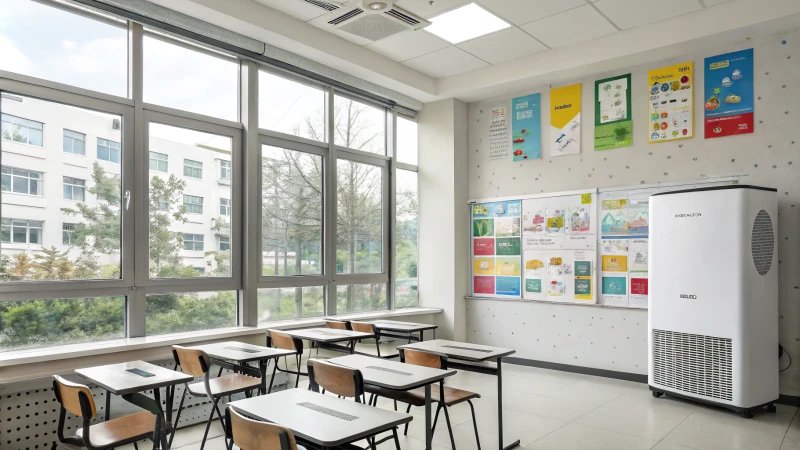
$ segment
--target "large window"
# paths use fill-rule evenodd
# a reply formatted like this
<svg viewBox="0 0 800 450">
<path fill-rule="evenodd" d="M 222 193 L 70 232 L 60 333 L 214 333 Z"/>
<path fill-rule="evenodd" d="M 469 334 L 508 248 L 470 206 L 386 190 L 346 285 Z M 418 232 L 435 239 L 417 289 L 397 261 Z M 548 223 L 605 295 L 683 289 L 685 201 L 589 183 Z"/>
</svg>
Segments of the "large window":
<svg viewBox="0 0 800 450">
<path fill-rule="evenodd" d="M 396 177 L 396 223 L 396 238 L 395 247 L 396 251 L 395 274 L 395 307 L 400 308 L 418 306 L 418 277 L 417 273 L 418 257 L 418 194 L 417 173 L 411 171 L 398 169 Z"/>
<path fill-rule="evenodd" d="M 97 138 L 97 159 L 119 164 L 121 160 L 121 147 L 120 143 L 101 138 Z"/>
<path fill-rule="evenodd" d="M 396 132 L 397 136 L 396 157 L 398 162 L 414 165 L 417 165 L 418 159 L 418 127 L 416 122 L 402 117 L 398 117 Z"/>
<path fill-rule="evenodd" d="M 4 218 L 0 220 L 0 242 L 19 244 L 42 244 L 42 235 L 43 221 L 25 220 Z M 20 265 L 23 269 L 34 269 L 30 263 L 30 258 L 26 258 Z M 11 267 L 12 271 L 19 274 L 21 278 L 28 278 L 24 275 L 30 275 L 26 272 L 18 271 L 16 267 Z M 23 258 L 15 258 L 15 260 L 20 260 Z"/>
<path fill-rule="evenodd" d="M 263 258 L 262 269 L 263 275 L 306 275 L 322 273 L 323 192 L 323 157 L 292 150 L 263 145 L 262 150 L 262 252 Z"/>
<path fill-rule="evenodd" d="M 85 134 L 65 129 L 64 128 L 63 141 L 63 151 L 66 153 L 71 153 L 76 155 L 85 156 L 86 137 Z"/>
<path fill-rule="evenodd" d="M 0 115 L 0 136 L 4 140 L 41 147 L 43 146 L 43 129 L 44 125 L 42 123 L 6 114 Z"/>
<path fill-rule="evenodd" d="M 86 181 L 76 178 L 64 176 L 63 179 L 63 186 L 64 198 L 65 200 L 80 201 L 85 201 Z"/>
<path fill-rule="evenodd" d="M 6 192 L 39 196 L 43 196 L 43 175 L 39 172 L 9 167 L 2 167 L 0 170 L 0 190 Z"/>
<path fill-rule="evenodd" d="M 383 235 L 383 185 L 382 168 L 368 164 L 339 159 L 337 163 L 337 224 L 336 247 L 337 251 L 336 266 L 337 273 L 378 273 L 382 271 L 383 263 L 382 239 Z"/>
<path fill-rule="evenodd" d="M 281 132 L 317 141 L 327 142 L 325 119 L 326 92 L 320 88 L 300 83 L 262 71 L 259 71 L 259 127 L 269 130 Z"/>
<path fill-rule="evenodd" d="M 337 314 L 343 314 L 381 310 L 387 308 L 386 295 L 386 286 L 383 284 L 365 284 L 363 285 L 341 285 L 336 287 L 336 308 Z"/>
<path fill-rule="evenodd" d="M 311 287 L 258 289 L 258 312 L 259 322 L 293 319 L 295 318 L 316 317 L 324 315 L 324 289 L 321 285 Z"/>
<path fill-rule="evenodd" d="M 334 129 L 334 143 L 339 146 L 371 153 L 386 154 L 386 114 L 385 110 L 337 95 L 335 96 L 333 125 Z"/>
<path fill-rule="evenodd" d="M 237 325 L 237 291 L 232 291 L 213 292 L 171 293 L 148 295 L 146 313 L 147 335 L 155 335 L 221 328 L 233 327 Z"/>
</svg>

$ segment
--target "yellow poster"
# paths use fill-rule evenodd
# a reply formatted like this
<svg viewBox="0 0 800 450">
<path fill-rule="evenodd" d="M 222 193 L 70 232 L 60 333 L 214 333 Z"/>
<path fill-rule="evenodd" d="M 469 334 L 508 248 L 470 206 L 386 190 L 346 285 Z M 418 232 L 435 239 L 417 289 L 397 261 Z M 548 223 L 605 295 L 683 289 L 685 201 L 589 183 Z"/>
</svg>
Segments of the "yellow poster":
<svg viewBox="0 0 800 450">
<path fill-rule="evenodd" d="M 649 86 L 648 108 L 649 114 L 648 143 L 655 143 L 693 137 L 693 93 L 695 81 L 693 77 L 693 63 L 689 61 L 684 63 L 649 71 L 648 74 Z"/>
<path fill-rule="evenodd" d="M 483 258 L 475 257 L 473 263 L 474 264 L 473 271 L 473 275 L 495 275 L 495 263 L 494 258 Z"/>
<path fill-rule="evenodd" d="M 550 90 L 550 115 L 551 119 L 550 146 L 551 156 L 556 156 L 580 153 L 581 109 L 581 84 L 575 84 Z"/>
<path fill-rule="evenodd" d="M 602 271 L 607 272 L 628 272 L 628 256 L 624 255 L 602 255 Z"/>
</svg>

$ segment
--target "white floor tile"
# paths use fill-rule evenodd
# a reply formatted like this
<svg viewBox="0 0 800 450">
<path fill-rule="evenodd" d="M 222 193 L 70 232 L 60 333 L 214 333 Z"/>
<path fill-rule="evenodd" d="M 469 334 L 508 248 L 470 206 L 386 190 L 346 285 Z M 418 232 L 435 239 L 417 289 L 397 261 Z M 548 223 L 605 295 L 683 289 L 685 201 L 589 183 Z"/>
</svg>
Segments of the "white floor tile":
<svg viewBox="0 0 800 450">
<path fill-rule="evenodd" d="M 511 409 L 535 415 L 566 421 L 573 421 L 593 410 L 599 406 L 590 404 L 563 399 L 536 395 L 532 395 L 528 400 L 507 407 Z"/>
<path fill-rule="evenodd" d="M 697 450 L 690 447 L 687 447 L 675 444 L 667 443 L 662 441 L 657 444 L 652 450 Z"/>
<path fill-rule="evenodd" d="M 800 438 L 786 436 L 783 441 L 781 445 L 780 450 L 800 450 Z"/>
<path fill-rule="evenodd" d="M 686 419 L 664 438 L 663 441 L 701 450 L 728 450 L 732 449 L 743 450 L 762 450 L 779 449 L 783 440 L 783 436 L 779 434 L 764 433 L 726 424 L 722 422 L 693 414 Z"/>
<path fill-rule="evenodd" d="M 634 386 L 619 385 L 597 380 L 585 380 L 572 384 L 542 393 L 542 395 L 550 397 L 559 398 L 597 405 L 602 405 L 634 389 Z"/>
<path fill-rule="evenodd" d="M 796 438 L 800 439 L 800 415 L 796 414 L 791 422 L 786 434 L 786 438 Z M 780 404 L 775 406 L 781 406 Z"/>
<path fill-rule="evenodd" d="M 563 427 L 535 442 L 535 444 L 553 450 L 647 450 L 656 445 L 657 441 L 589 427 L 573 423 L 571 423 Z"/>
<path fill-rule="evenodd" d="M 633 411 L 618 410 L 601 406 L 576 420 L 575 423 L 610 431 L 637 436 L 653 440 L 660 440 L 680 424 L 681 419 L 666 419 L 644 413 Z"/>
<path fill-rule="evenodd" d="M 769 413 L 765 411 L 756 411 L 755 416 L 751 419 L 746 419 L 742 417 L 736 412 L 722 408 L 702 407 L 692 414 L 693 418 L 712 421 L 725 425 L 763 433 L 776 434 L 782 436 L 786 435 L 795 413 L 795 408 L 790 407 L 783 405 L 776 405 L 778 410 L 777 413 Z"/>
<path fill-rule="evenodd" d="M 604 406 L 615 409 L 622 410 L 633 411 L 645 414 L 649 414 L 668 419 L 672 419 L 683 420 L 698 409 L 697 404 L 674 397 L 666 396 L 659 398 L 654 398 L 649 390 L 640 389 L 636 388 L 608 402 Z"/>
</svg>

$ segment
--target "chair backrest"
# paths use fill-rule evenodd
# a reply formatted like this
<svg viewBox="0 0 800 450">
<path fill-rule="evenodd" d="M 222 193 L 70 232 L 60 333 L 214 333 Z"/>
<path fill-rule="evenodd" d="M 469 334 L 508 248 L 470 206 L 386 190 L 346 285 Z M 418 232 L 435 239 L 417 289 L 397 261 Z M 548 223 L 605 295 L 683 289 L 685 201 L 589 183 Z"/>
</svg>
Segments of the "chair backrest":
<svg viewBox="0 0 800 450">
<path fill-rule="evenodd" d="M 361 397 L 364 393 L 363 377 L 360 371 L 342 366 L 319 360 L 309 360 L 307 364 L 311 388 L 317 391 L 319 387 L 338 395 L 346 397 L 353 397 L 360 403 Z"/>
<path fill-rule="evenodd" d="M 374 326 L 372 323 L 362 322 L 356 322 L 354 321 L 350 323 L 353 331 L 360 332 L 375 334 Z"/>
<path fill-rule="evenodd" d="M 241 450 L 297 450 L 297 445 L 293 433 L 287 428 L 274 424 L 252 420 L 243 416 L 230 406 L 226 410 L 226 423 L 230 424 L 233 441 Z"/>
<path fill-rule="evenodd" d="M 437 369 L 442 369 L 446 364 L 446 358 L 436 354 L 416 350 L 406 349 L 404 351 L 404 359 L 405 363 Z"/>
<path fill-rule="evenodd" d="M 66 410 L 75 415 L 87 419 L 91 419 L 95 417 L 96 413 L 96 408 L 91 391 L 87 386 L 71 382 L 57 375 L 54 375 L 54 390 L 56 390 L 56 397 L 59 402 Z M 81 394 L 84 394 L 86 399 L 84 402 L 88 404 L 88 410 L 85 417 L 84 412 L 81 406 Z"/>
<path fill-rule="evenodd" d="M 326 323 L 327 328 L 336 329 L 347 330 L 347 324 L 344 322 L 327 320 Z"/>
<path fill-rule="evenodd" d="M 195 349 L 188 348 L 176 345 L 172 345 L 172 351 L 176 364 L 180 365 L 182 371 L 187 374 L 197 377 L 198 376 L 203 376 L 208 370 L 210 366 L 210 359 L 204 351 Z"/>
<path fill-rule="evenodd" d="M 300 351 L 296 343 L 297 341 L 291 336 L 287 334 L 278 331 L 270 330 L 270 334 L 271 340 L 273 345 L 277 348 L 288 350 Z"/>
</svg>

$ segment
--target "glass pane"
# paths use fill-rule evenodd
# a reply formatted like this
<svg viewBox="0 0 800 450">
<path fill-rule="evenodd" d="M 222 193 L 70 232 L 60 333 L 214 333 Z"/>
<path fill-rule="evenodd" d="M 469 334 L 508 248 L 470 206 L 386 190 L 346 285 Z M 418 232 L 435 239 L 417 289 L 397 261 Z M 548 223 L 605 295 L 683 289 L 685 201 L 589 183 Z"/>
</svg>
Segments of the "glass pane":
<svg viewBox="0 0 800 450">
<path fill-rule="evenodd" d="M 382 273 L 382 167 L 339 159 L 337 163 L 337 245 L 337 273 Z"/>
<path fill-rule="evenodd" d="M 151 278 L 230 277 L 231 250 L 216 250 L 200 253 L 204 248 L 201 240 L 215 243 L 217 235 L 231 236 L 230 217 L 221 217 L 215 207 L 203 208 L 204 203 L 218 204 L 220 198 L 232 198 L 231 185 L 205 181 L 184 175 L 184 165 L 172 164 L 166 172 L 150 171 L 149 221 L 150 225 L 149 274 Z M 232 138 L 152 122 L 149 126 L 149 151 L 162 154 L 174 161 L 183 161 L 190 155 L 195 163 L 213 165 L 217 159 L 231 160 Z M 199 237 L 189 244 L 186 239 L 186 234 Z"/>
<path fill-rule="evenodd" d="M 144 101 L 165 106 L 233 121 L 238 120 L 238 85 L 239 65 L 231 60 L 220 58 L 192 48 L 190 44 L 178 45 L 145 35 L 144 42 Z"/>
<path fill-rule="evenodd" d="M 125 296 L 108 297 L 0 302 L 0 352 L 33 348 L 99 341 L 124 338 L 125 308 Z"/>
<path fill-rule="evenodd" d="M 334 107 L 334 143 L 341 146 L 372 153 L 385 154 L 385 142 L 386 120 L 385 110 L 374 107 L 339 96 L 335 96 Z"/>
<path fill-rule="evenodd" d="M 322 89 L 306 85 L 261 71 L 259 75 L 259 127 L 327 143 L 327 137 L 325 131 L 325 93 Z"/>
<path fill-rule="evenodd" d="M 395 308 L 418 307 L 418 277 L 417 273 L 418 257 L 418 192 L 417 173 L 403 170 L 397 170 L 396 191 L 396 229 Z"/>
<path fill-rule="evenodd" d="M 258 289 L 258 311 L 259 323 L 297 318 L 318 317 L 324 315 L 324 289 L 321 285 L 312 287 Z"/>
<path fill-rule="evenodd" d="M 418 164 L 418 126 L 416 122 L 397 116 L 397 152 L 396 159 L 400 162 L 416 165 Z"/>
<path fill-rule="evenodd" d="M 383 284 L 366 284 L 362 285 L 349 285 L 337 286 L 336 300 L 337 304 L 336 314 L 342 314 L 383 310 L 387 309 L 386 296 L 386 286 Z"/>
<path fill-rule="evenodd" d="M 160 294 L 147 295 L 146 316 L 146 332 L 148 336 L 164 334 L 232 327 L 237 326 L 237 291 L 220 291 L 218 292 L 204 292 Z"/>
<path fill-rule="evenodd" d="M 127 23 L 104 17 L 101 21 L 29 0 L 0 0 L 0 69 L 54 81 L 123 97 L 127 97 Z"/>
<path fill-rule="evenodd" d="M 25 123 L 30 126 L 46 121 L 45 160 L 29 146 L 3 140 L 1 160 L 13 167 L 4 166 L 2 188 L 24 195 L 3 193 L 1 211 L 3 218 L 15 219 L 14 229 L 10 230 L 11 242 L 4 242 L 0 249 L 0 271 L 9 274 L 7 279 L 16 281 L 36 280 L 119 279 L 121 275 L 121 165 L 96 160 L 92 151 L 77 166 L 75 155 L 63 151 L 64 130 L 80 129 L 94 142 L 101 137 L 118 143 L 122 141 L 121 131 L 113 128 L 114 121 L 121 122 L 122 117 L 32 98 L 17 96 L 21 101 L 0 98 L 0 107 L 4 116 L 27 117 Z M 62 234 L 62 223 L 75 223 L 73 239 L 65 243 Z M 36 227 L 28 230 L 30 220 L 36 222 Z M 17 245 L 22 243 L 37 244 L 37 246 Z"/>
<path fill-rule="evenodd" d="M 323 157 L 295 151 L 262 145 L 262 276 L 322 274 L 323 182 Z"/>
</svg>

